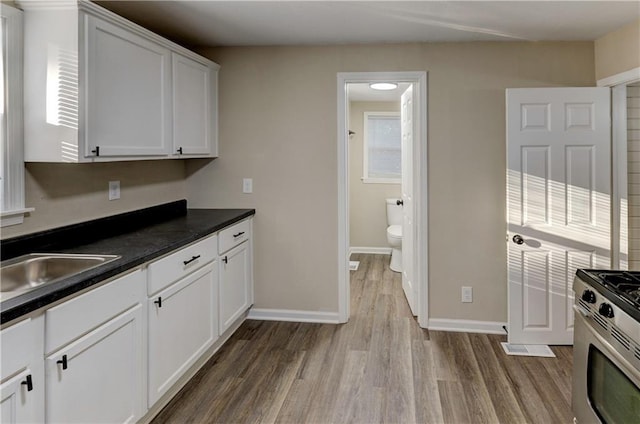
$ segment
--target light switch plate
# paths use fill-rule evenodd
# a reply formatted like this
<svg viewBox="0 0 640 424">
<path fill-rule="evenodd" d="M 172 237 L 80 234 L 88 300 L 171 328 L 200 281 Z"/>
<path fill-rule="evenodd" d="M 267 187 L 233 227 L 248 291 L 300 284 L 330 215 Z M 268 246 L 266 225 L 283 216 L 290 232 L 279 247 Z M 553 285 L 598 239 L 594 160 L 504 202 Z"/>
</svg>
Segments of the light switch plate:
<svg viewBox="0 0 640 424">
<path fill-rule="evenodd" d="M 253 182 L 251 178 L 244 178 L 243 181 L 243 193 L 251 193 L 253 192 L 252 185 Z"/>
<path fill-rule="evenodd" d="M 473 291 L 472 287 L 464 286 L 462 287 L 462 291 L 461 302 L 464 303 L 472 303 L 473 301 Z"/>
<path fill-rule="evenodd" d="M 110 201 L 120 199 L 120 181 L 109 181 L 109 193 L 108 197 Z"/>
</svg>

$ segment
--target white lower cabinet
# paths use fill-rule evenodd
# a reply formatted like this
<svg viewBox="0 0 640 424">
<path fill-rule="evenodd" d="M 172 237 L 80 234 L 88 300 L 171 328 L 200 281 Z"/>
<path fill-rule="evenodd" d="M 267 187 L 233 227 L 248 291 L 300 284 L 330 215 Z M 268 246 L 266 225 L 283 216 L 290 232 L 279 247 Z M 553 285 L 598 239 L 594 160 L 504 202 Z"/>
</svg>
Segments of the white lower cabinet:
<svg viewBox="0 0 640 424">
<path fill-rule="evenodd" d="M 148 395 L 149 405 L 154 404 L 200 357 L 218 338 L 217 311 L 218 267 L 217 261 L 213 261 L 148 299 L 149 381 Z"/>
<path fill-rule="evenodd" d="M 221 334 L 225 331 L 253 305 L 252 251 L 252 219 L 242 222 L 222 231 L 219 236 L 220 244 L 220 299 L 219 304 L 220 330 Z"/>
<path fill-rule="evenodd" d="M 246 219 L 104 284 L 0 330 L 0 423 L 129 423 L 147 419 L 152 407 L 158 408 L 168 401 L 167 393 L 206 355 L 211 354 L 218 338 L 240 320 L 253 303 L 252 240 L 252 219 Z"/>
<path fill-rule="evenodd" d="M 43 321 L 42 316 L 36 319 L 29 318 L 5 329 L 0 332 L 1 348 L 0 413 L 0 423 L 6 424 L 33 423 L 44 421 L 44 376 L 41 353 L 42 348 Z"/>
<path fill-rule="evenodd" d="M 144 294 L 145 273 L 139 270 L 61 304 L 47 311 L 45 317 L 47 321 L 45 346 L 55 349 L 45 357 L 46 389 L 45 413 L 47 422 L 62 423 L 87 423 L 103 422 L 116 423 L 135 422 L 147 412 L 143 389 L 145 382 L 144 305 L 142 301 Z M 67 343 L 60 347 L 48 340 L 63 341 Z M 68 327 L 77 327 L 76 334 L 68 334 Z"/>
<path fill-rule="evenodd" d="M 33 370 L 28 367 L 16 375 L 0 385 L 0 395 L 1 399 L 0 408 L 0 420 L 3 424 L 18 423 L 30 423 L 39 421 L 36 417 L 39 411 L 36 410 L 41 406 L 36 403 L 35 398 L 30 391 L 27 384 L 31 384 L 31 391 L 33 391 Z"/>
<path fill-rule="evenodd" d="M 78 423 L 101 422 L 117 423 L 134 422 L 144 414 L 140 398 L 142 387 L 141 370 L 143 365 L 141 328 L 142 320 L 142 305 L 137 305 L 68 346 L 46 358 L 46 417 L 48 422 L 63 423 Z"/>
</svg>

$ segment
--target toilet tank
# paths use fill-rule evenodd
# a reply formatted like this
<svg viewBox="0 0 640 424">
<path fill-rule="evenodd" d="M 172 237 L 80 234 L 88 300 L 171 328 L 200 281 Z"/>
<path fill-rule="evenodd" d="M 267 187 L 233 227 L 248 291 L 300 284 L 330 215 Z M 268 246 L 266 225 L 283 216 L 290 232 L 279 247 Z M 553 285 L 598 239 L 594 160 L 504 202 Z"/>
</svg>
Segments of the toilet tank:
<svg viewBox="0 0 640 424">
<path fill-rule="evenodd" d="M 388 225 L 402 225 L 402 206 L 397 205 L 398 198 L 387 198 L 386 201 L 387 217 L 387 221 Z"/>
</svg>

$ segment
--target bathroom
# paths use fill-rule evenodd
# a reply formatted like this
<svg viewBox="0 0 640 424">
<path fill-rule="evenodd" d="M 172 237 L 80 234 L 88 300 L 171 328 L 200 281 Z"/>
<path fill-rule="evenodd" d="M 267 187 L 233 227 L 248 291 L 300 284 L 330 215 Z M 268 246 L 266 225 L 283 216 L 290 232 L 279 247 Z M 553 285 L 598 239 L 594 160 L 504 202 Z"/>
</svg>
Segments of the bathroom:
<svg viewBox="0 0 640 424">
<path fill-rule="evenodd" d="M 402 201 L 401 148 L 401 96 L 410 87 L 409 83 L 393 84 L 381 87 L 386 89 L 375 89 L 375 84 L 363 83 L 352 83 L 348 85 L 349 127 L 349 234 L 351 258 L 350 269 L 355 270 L 359 265 L 355 254 L 365 254 L 388 255 L 385 259 L 385 263 L 393 272 L 400 273 L 402 269 L 401 251 L 402 231 L 402 205 L 397 204 Z"/>
</svg>

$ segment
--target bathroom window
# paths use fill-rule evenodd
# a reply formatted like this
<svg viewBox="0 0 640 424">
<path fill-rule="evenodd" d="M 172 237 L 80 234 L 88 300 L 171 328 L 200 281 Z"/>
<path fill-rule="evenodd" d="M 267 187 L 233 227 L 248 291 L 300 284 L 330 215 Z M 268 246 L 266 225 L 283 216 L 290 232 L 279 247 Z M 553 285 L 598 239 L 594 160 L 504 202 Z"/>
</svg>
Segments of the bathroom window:
<svg viewBox="0 0 640 424">
<path fill-rule="evenodd" d="M 364 112 L 364 144 L 363 183 L 401 183 L 401 129 L 400 114 L 396 112 Z"/>
<path fill-rule="evenodd" d="M 0 18 L 0 30 L 2 43 L 2 54 L 0 58 L 0 96 L 3 100 L 0 104 L 0 208 L 1 226 L 13 225 L 22 223 L 24 214 L 32 210 L 24 208 L 24 171 L 23 148 L 22 93 L 22 12 L 3 3 L 1 10 Z"/>
</svg>

